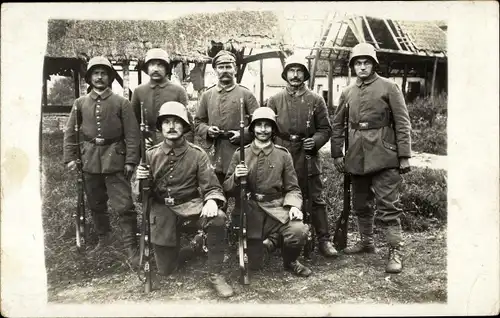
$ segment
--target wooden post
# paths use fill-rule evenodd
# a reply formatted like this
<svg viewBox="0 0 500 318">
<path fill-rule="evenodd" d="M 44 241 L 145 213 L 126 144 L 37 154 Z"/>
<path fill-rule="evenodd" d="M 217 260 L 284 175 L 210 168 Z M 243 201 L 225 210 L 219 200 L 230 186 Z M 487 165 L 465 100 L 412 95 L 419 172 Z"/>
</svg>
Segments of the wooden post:
<svg viewBox="0 0 500 318">
<path fill-rule="evenodd" d="M 424 93 L 423 91 L 424 96 L 427 96 L 427 86 L 428 82 L 427 65 L 427 60 L 424 64 L 424 80 L 425 78 L 424 87 Z"/>
<path fill-rule="evenodd" d="M 131 100 L 131 97 L 129 93 L 129 80 L 130 82 L 129 66 L 130 62 L 128 61 L 123 61 L 122 65 L 123 73 L 123 86 L 122 84 L 123 90 L 123 96 L 129 100 Z"/>
<path fill-rule="evenodd" d="M 436 75 L 437 67 L 438 58 L 436 57 L 434 61 L 433 71 L 431 85 L 431 101 L 433 101 L 435 91 L 434 93 L 434 91 Z"/>
<path fill-rule="evenodd" d="M 48 97 L 47 81 L 46 74 L 43 74 L 43 79 L 42 96 L 42 103 L 44 107 L 46 107 L 48 103 L 48 100 L 47 95 Z"/>
<path fill-rule="evenodd" d="M 406 86 L 407 82 L 407 78 L 408 66 L 406 62 L 404 64 L 404 71 L 403 76 L 402 87 L 401 87 L 403 95 L 406 101 L 407 93 Z"/>
<path fill-rule="evenodd" d="M 334 66 L 334 62 L 331 58 L 329 61 L 328 81 L 328 111 L 332 112 L 333 110 L 333 76 Z"/>
<path fill-rule="evenodd" d="M 308 85 L 311 90 L 312 90 L 311 84 L 312 78 L 310 77 L 308 81 Z M 308 69 L 311 70 L 311 59 L 308 59 Z"/>
<path fill-rule="evenodd" d="M 84 62 L 80 62 L 79 68 L 80 78 L 79 83 L 80 81 L 80 88 L 79 90 L 80 96 L 85 96 L 87 93 L 87 86 L 88 86 L 85 80 L 85 76 L 86 70 L 85 72 L 86 65 Z"/>
<path fill-rule="evenodd" d="M 78 66 L 76 66 L 73 70 L 74 87 L 75 95 L 75 99 L 76 99 L 80 97 L 80 75 Z"/>
<path fill-rule="evenodd" d="M 260 62 L 260 69 L 259 73 L 260 81 L 260 105 L 263 106 L 264 104 L 264 84 L 263 67 L 263 59 L 261 59 Z"/>
<path fill-rule="evenodd" d="M 350 85 L 351 77 L 351 68 L 348 64 L 347 74 L 348 73 L 347 81 L 347 85 Z"/>
<path fill-rule="evenodd" d="M 138 85 L 142 84 L 142 69 L 140 68 L 138 68 Z"/>
</svg>

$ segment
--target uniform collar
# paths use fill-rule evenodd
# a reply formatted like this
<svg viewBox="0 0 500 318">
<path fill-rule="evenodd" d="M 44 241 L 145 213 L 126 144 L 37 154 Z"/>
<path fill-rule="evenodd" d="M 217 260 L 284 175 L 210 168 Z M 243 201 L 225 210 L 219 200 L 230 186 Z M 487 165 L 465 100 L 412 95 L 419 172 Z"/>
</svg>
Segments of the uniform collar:
<svg viewBox="0 0 500 318">
<path fill-rule="evenodd" d="M 223 90 L 227 91 L 225 92 L 230 92 L 232 90 L 236 87 L 236 83 L 232 83 L 234 84 L 230 86 L 225 86 L 221 85 L 220 81 L 216 86 L 217 91 L 220 92 Z"/>
<path fill-rule="evenodd" d="M 104 100 L 105 99 L 110 96 L 111 96 L 113 92 L 112 91 L 110 88 L 106 88 L 106 90 L 104 90 L 102 94 L 99 94 L 92 89 L 90 93 L 90 97 L 95 100 L 99 97 Z"/>
<path fill-rule="evenodd" d="M 153 89 L 157 87 L 158 86 L 162 88 L 166 87 L 169 82 L 168 79 L 165 79 L 165 81 L 161 83 L 158 83 L 151 80 L 149 82 L 149 86 Z"/>
<path fill-rule="evenodd" d="M 253 141 L 250 146 L 252 151 L 255 155 L 259 155 L 261 151 L 262 152 L 267 156 L 271 153 L 274 148 L 274 143 L 272 142 L 267 146 L 263 148 L 260 148 L 256 146 L 255 141 Z"/>
<path fill-rule="evenodd" d="M 378 74 L 374 72 L 372 72 L 374 73 L 367 78 L 368 79 L 362 80 L 358 78 L 356 80 L 356 84 L 359 88 L 362 84 L 368 85 L 370 84 L 379 78 Z"/>
<path fill-rule="evenodd" d="M 165 154 L 169 155 L 171 151 L 172 152 L 173 152 L 176 157 L 178 157 L 184 153 L 187 149 L 188 148 L 188 144 L 187 140 L 183 137 L 183 141 L 179 146 L 171 148 L 171 147 L 167 145 L 165 141 L 163 142 L 161 147 Z"/>
<path fill-rule="evenodd" d="M 307 90 L 307 88 L 304 82 L 301 87 L 297 90 L 295 90 L 295 91 L 291 89 L 289 83 L 286 87 L 286 89 L 287 93 L 291 96 L 302 96 Z"/>
</svg>

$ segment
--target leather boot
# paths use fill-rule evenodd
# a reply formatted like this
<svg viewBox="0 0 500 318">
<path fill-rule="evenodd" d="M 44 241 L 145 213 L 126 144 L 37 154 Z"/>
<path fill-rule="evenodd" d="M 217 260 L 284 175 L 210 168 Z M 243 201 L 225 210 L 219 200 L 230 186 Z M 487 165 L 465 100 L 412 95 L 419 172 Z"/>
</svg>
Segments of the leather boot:
<svg viewBox="0 0 500 318">
<path fill-rule="evenodd" d="M 342 251 L 346 254 L 371 253 L 375 253 L 376 249 L 374 244 L 373 231 L 373 218 L 358 218 L 358 228 L 360 233 L 361 239 L 355 245 L 346 248 Z"/>
<path fill-rule="evenodd" d="M 401 273 L 403 265 L 402 264 L 402 245 L 403 247 L 402 238 L 402 231 L 401 226 L 398 221 L 398 224 L 394 225 L 390 225 L 386 227 L 386 237 L 390 246 L 388 256 L 388 260 L 385 271 L 388 273 Z"/>
<path fill-rule="evenodd" d="M 302 264 L 297 260 L 303 248 L 297 248 L 283 247 L 282 251 L 284 268 L 295 275 L 301 277 L 307 277 L 311 275 L 312 271 L 307 267 Z"/>
<path fill-rule="evenodd" d="M 217 273 L 211 273 L 209 276 L 209 281 L 211 285 L 217 293 L 219 297 L 223 298 L 227 298 L 232 296 L 233 295 L 233 291 L 232 287 L 228 284 L 223 276 Z"/>
<path fill-rule="evenodd" d="M 330 241 L 330 235 L 328 229 L 328 223 L 326 205 L 318 205 L 314 207 L 314 212 L 311 214 L 312 218 L 312 222 L 315 228 L 318 241 L 319 250 L 322 255 L 326 257 L 333 257 L 338 256 L 338 252 Z"/>
<path fill-rule="evenodd" d="M 248 265 L 249 269 L 253 271 L 257 271 L 262 269 L 263 267 L 265 253 L 264 252 L 265 248 L 262 241 L 260 240 L 253 239 L 249 239 L 248 241 L 247 239 L 247 247 Z"/>
<path fill-rule="evenodd" d="M 154 248 L 154 253 L 158 274 L 163 276 L 167 276 L 174 272 L 177 268 L 178 264 L 178 248 L 174 247 L 164 246 L 153 244 Z"/>
<path fill-rule="evenodd" d="M 137 224 L 137 220 L 135 214 L 132 214 L 122 218 L 121 224 L 120 224 L 123 232 L 122 237 L 123 245 L 126 251 L 128 259 L 127 260 L 133 267 L 137 267 L 139 264 L 140 258 L 138 245 L 137 238 L 138 229 Z"/>
</svg>

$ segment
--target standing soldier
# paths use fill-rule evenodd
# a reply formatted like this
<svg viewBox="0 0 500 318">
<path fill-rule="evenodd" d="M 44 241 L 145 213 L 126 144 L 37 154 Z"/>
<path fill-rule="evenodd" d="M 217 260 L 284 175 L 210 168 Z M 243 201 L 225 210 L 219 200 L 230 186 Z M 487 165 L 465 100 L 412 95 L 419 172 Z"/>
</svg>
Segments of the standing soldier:
<svg viewBox="0 0 500 318">
<path fill-rule="evenodd" d="M 89 62 L 85 79 L 92 89 L 89 94 L 76 99 L 66 126 L 64 140 L 64 161 L 71 170 L 76 169 L 76 161 L 77 147 L 74 128 L 76 122 L 80 127 L 83 137 L 82 162 L 86 195 L 99 241 L 92 253 L 102 252 L 110 243 L 109 235 L 110 227 L 107 205 L 109 199 L 111 207 L 120 215 L 120 224 L 123 231 L 123 242 L 132 265 L 138 264 L 137 241 L 136 237 L 137 229 L 137 218 L 131 194 L 130 178 L 139 160 L 140 131 L 133 110 L 128 100 L 123 97 L 113 93 L 109 87 L 113 80 L 113 70 L 111 64 L 105 57 L 93 57 Z"/>
<path fill-rule="evenodd" d="M 356 82 L 343 90 L 333 124 L 333 135 L 331 145 L 331 152 L 337 171 L 351 173 L 353 192 L 353 209 L 357 217 L 361 241 L 355 245 L 344 249 L 345 254 L 363 253 L 375 253 L 375 247 L 373 237 L 374 213 L 369 204 L 374 197 L 380 220 L 384 223 L 387 241 L 390 245 L 386 273 L 399 273 L 402 269 L 401 247 L 402 243 L 402 231 L 399 217 L 402 211 L 399 207 L 399 190 L 402 180 L 401 174 L 410 171 L 409 159 L 411 154 L 410 132 L 411 128 L 408 111 L 401 91 L 395 83 L 378 75 L 374 69 L 378 64 L 374 47 L 366 43 L 360 43 L 353 48 L 348 67 L 353 67 L 357 77 Z M 344 143 L 343 136 L 343 127 L 346 105 L 349 105 L 349 141 L 348 150 L 344 160 L 342 148 Z"/>
<path fill-rule="evenodd" d="M 252 143 L 245 147 L 245 164 L 240 164 L 240 152 L 235 152 L 232 158 L 224 185 L 224 189 L 229 193 L 237 191 L 241 176 L 247 178 L 247 183 L 249 212 L 247 216 L 248 257 L 250 269 L 257 270 L 262 268 L 265 251 L 263 243 L 263 239 L 267 237 L 283 237 L 282 257 L 285 269 L 298 276 L 307 277 L 312 273 L 310 269 L 303 265 L 297 260 L 306 241 L 307 227 L 302 221 L 302 212 L 300 211 L 302 203 L 302 196 L 293 164 L 292 157 L 286 148 L 276 145 L 271 141 L 274 134 L 278 133 L 275 113 L 269 108 L 263 107 L 256 110 L 253 114 L 249 130 L 255 137 Z"/>
<path fill-rule="evenodd" d="M 327 109 L 323 98 L 306 87 L 305 83 L 310 77 L 308 69 L 298 57 L 292 55 L 287 61 L 281 76 L 287 82 L 287 86 L 284 90 L 269 98 L 267 106 L 276 112 L 279 131 L 275 143 L 286 147 L 292 155 L 299 182 L 303 196 L 307 196 L 306 186 L 308 187 L 312 197 L 312 211 L 308 211 L 311 215 L 311 220 L 317 234 L 319 250 L 324 256 L 329 257 L 338 256 L 337 252 L 330 240 L 326 204 L 321 196 L 323 187 L 320 176 L 322 172 L 321 162 L 317 152 L 329 139 L 331 135 L 331 127 Z M 308 170 L 309 176 L 305 175 L 306 154 L 310 156 Z"/>
<path fill-rule="evenodd" d="M 148 147 L 154 144 L 161 142 L 163 138 L 160 131 L 155 133 L 156 128 L 155 124 L 161 105 L 170 101 L 176 101 L 186 106 L 188 105 L 188 97 L 184 88 L 168 80 L 167 75 L 170 71 L 170 58 L 165 50 L 158 48 L 153 48 L 148 51 L 146 55 L 143 67 L 143 71 L 149 75 L 150 82 L 139 85 L 134 91 L 131 102 L 137 119 L 140 124 L 141 112 L 141 101 L 146 113 L 145 121 L 151 133 L 151 140 L 148 140 Z M 189 142 L 193 142 L 194 136 L 190 130 L 185 136 Z M 192 122 L 191 114 L 188 113 L 191 124 Z"/>
<path fill-rule="evenodd" d="M 250 141 L 250 136 L 246 127 L 245 132 L 245 136 L 240 136 L 239 126 L 240 124 L 240 98 L 243 98 L 246 116 L 252 114 L 259 106 L 255 97 L 248 89 L 235 83 L 236 70 L 236 58 L 232 53 L 222 50 L 213 58 L 212 65 L 218 77 L 218 83 L 203 93 L 201 97 L 199 106 L 194 120 L 195 128 L 195 132 L 204 140 L 213 145 L 215 153 L 212 158 L 218 180 L 222 184 L 224 180 L 228 167 L 234 152 L 238 148 L 240 137 Z M 239 206 L 240 206 L 239 197 L 235 197 L 235 209 L 236 213 L 232 212 L 232 221 L 238 220 Z M 247 121 L 244 126 L 248 125 Z"/>
<path fill-rule="evenodd" d="M 155 257 L 159 273 L 166 276 L 173 272 L 179 265 L 180 234 L 180 225 L 187 221 L 196 221 L 199 228 L 207 230 L 208 261 L 210 273 L 209 279 L 213 287 L 221 297 L 229 297 L 234 293 L 220 273 L 222 268 L 224 255 L 225 230 L 224 226 L 226 217 L 221 208 L 226 202 L 222 189 L 214 172 L 211 168 L 208 156 L 204 150 L 186 140 L 184 135 L 190 128 L 186 109 L 180 102 L 167 102 L 161 106 L 156 125 L 158 130 L 162 131 L 164 141 L 148 149 L 146 153 L 146 162 L 148 166 L 139 166 L 137 173 L 137 179 L 141 180 L 152 176 L 152 195 L 154 199 L 151 208 L 150 216 L 151 232 L 151 241 L 154 245 Z"/>
</svg>

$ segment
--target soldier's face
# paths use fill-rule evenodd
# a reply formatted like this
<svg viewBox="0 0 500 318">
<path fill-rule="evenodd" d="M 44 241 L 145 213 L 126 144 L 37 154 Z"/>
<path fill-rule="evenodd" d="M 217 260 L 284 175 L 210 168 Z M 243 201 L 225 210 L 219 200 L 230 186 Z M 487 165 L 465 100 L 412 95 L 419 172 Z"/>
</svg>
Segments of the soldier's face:
<svg viewBox="0 0 500 318">
<path fill-rule="evenodd" d="M 152 60 L 148 62 L 148 74 L 152 80 L 157 81 L 162 81 L 166 76 L 167 71 L 165 65 L 161 61 L 157 60 Z"/>
<path fill-rule="evenodd" d="M 221 63 L 216 65 L 215 71 L 218 77 L 219 81 L 223 83 L 224 84 L 229 84 L 233 82 L 236 74 L 236 68 L 234 63 Z"/>
<path fill-rule="evenodd" d="M 110 79 L 108 72 L 108 70 L 104 67 L 98 66 L 94 68 L 93 69 L 91 75 L 91 82 L 93 87 L 97 89 L 105 89 L 108 87 Z"/>
<path fill-rule="evenodd" d="M 254 130 L 255 138 L 260 141 L 265 142 L 267 141 L 272 137 L 273 127 L 272 123 L 268 120 L 257 120 L 254 126 Z"/>
<path fill-rule="evenodd" d="M 167 116 L 163 119 L 162 126 L 162 133 L 165 138 L 172 141 L 177 140 L 182 137 L 184 130 L 184 125 L 182 120 L 176 116 Z"/>
<path fill-rule="evenodd" d="M 301 86 L 304 81 L 305 75 L 304 69 L 302 67 L 298 66 L 292 66 L 288 68 L 287 75 L 287 79 L 289 84 L 296 87 Z"/>
<path fill-rule="evenodd" d="M 372 73 L 373 69 L 373 63 L 371 59 L 367 58 L 359 58 L 354 61 L 354 69 L 357 77 L 361 79 L 365 79 L 369 77 Z"/>
</svg>

